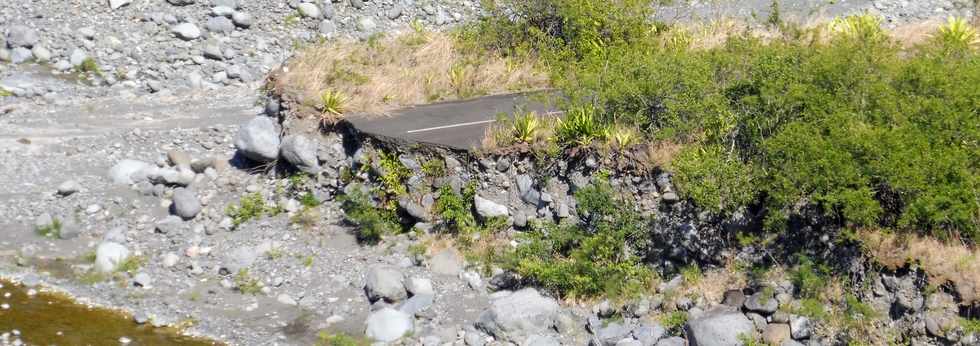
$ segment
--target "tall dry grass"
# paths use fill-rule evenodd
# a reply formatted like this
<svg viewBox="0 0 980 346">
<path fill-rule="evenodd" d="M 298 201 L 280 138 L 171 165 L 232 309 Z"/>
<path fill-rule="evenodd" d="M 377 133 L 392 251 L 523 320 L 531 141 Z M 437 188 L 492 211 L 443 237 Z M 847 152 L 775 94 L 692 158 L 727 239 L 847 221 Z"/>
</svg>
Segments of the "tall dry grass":
<svg viewBox="0 0 980 346">
<path fill-rule="evenodd" d="M 314 106 L 319 102 L 321 93 L 328 90 L 346 95 L 348 104 L 344 105 L 348 113 L 382 114 L 400 107 L 493 94 L 546 88 L 549 80 L 533 59 L 504 57 L 487 52 L 463 52 L 451 34 L 416 30 L 391 34 L 384 37 L 374 37 L 366 41 L 341 40 L 314 45 L 300 51 L 284 70 L 279 81 L 280 86 L 300 97 L 302 102 Z"/>
</svg>

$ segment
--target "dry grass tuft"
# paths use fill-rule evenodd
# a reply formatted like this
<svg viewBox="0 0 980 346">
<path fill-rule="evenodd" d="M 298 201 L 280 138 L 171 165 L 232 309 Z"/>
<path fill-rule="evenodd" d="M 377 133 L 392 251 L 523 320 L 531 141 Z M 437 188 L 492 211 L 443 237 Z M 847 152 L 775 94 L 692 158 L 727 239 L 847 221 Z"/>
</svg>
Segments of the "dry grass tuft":
<svg viewBox="0 0 980 346">
<path fill-rule="evenodd" d="M 399 107 L 480 96 L 490 94 L 539 89 L 548 87 L 548 78 L 541 70 L 538 63 L 529 58 L 523 59 L 496 56 L 490 53 L 462 52 L 451 34 L 416 30 L 375 37 L 365 41 L 335 41 L 313 46 L 300 51 L 290 62 L 278 80 L 278 87 L 296 95 L 304 104 L 321 108 L 321 95 L 326 89 L 347 96 L 346 113 L 382 114 Z"/>
<path fill-rule="evenodd" d="M 683 145 L 667 140 L 647 143 L 645 154 L 645 162 L 652 165 L 654 167 L 667 167 L 672 162 L 674 157 L 683 149 Z"/>
<path fill-rule="evenodd" d="M 859 236 L 867 253 L 871 255 L 875 261 L 884 266 L 893 270 L 910 265 L 916 265 L 925 271 L 932 285 L 937 286 L 951 283 L 962 300 L 961 304 L 968 305 L 980 302 L 980 251 L 973 249 L 961 244 L 948 244 L 933 238 L 910 235 L 901 235 L 870 230 L 861 232 Z"/>
</svg>

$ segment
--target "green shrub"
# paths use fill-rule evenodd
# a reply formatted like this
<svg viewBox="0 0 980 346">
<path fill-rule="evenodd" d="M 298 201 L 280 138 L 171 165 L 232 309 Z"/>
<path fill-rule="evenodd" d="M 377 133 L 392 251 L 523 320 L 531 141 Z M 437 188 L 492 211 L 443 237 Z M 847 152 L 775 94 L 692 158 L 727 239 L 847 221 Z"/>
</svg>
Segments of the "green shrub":
<svg viewBox="0 0 980 346">
<path fill-rule="evenodd" d="M 473 231 L 478 224 L 473 214 L 473 200 L 475 193 L 475 184 L 471 183 L 466 185 L 460 195 L 455 192 L 449 184 L 445 185 L 440 188 L 438 198 L 436 199 L 435 210 L 450 232 L 457 233 L 469 233 Z"/>
<path fill-rule="evenodd" d="M 412 173 L 409 169 L 402 164 L 396 153 L 386 153 L 380 150 L 378 154 L 381 171 L 378 177 L 383 186 L 386 193 L 392 196 L 399 196 L 408 192 L 403 182 L 410 177 Z"/>
<path fill-rule="evenodd" d="M 512 135 L 515 142 L 530 144 L 538 140 L 538 136 L 542 129 L 542 122 L 534 111 L 520 114 L 516 114 L 512 123 Z"/>
<path fill-rule="evenodd" d="M 126 257 L 123 261 L 119 263 L 115 270 L 117 272 L 122 273 L 135 274 L 144 266 L 148 259 L 144 256 L 138 256 L 137 255 Z"/>
<path fill-rule="evenodd" d="M 428 160 L 422 164 L 422 172 L 427 176 L 431 178 L 435 178 L 442 177 L 446 175 L 446 164 L 442 159 L 434 158 Z"/>
<path fill-rule="evenodd" d="M 660 322 L 670 335 L 681 335 L 684 326 L 688 320 L 688 316 L 687 312 L 681 311 L 673 311 L 668 313 L 667 313 L 660 318 Z"/>
<path fill-rule="evenodd" d="M 684 196 L 692 199 L 696 205 L 714 212 L 730 212 L 755 200 L 755 187 L 752 167 L 744 163 L 734 154 L 728 154 L 720 146 L 708 146 L 704 147 L 689 147 L 683 150 L 674 160 L 672 167 L 675 173 L 674 180 L 680 193 Z"/>
<path fill-rule="evenodd" d="M 800 256 L 798 265 L 790 272 L 791 280 L 799 292 L 800 296 L 807 298 L 818 298 L 827 285 L 827 277 L 830 271 L 828 267 L 816 263 L 804 256 Z"/>
<path fill-rule="evenodd" d="M 976 334 L 980 334 L 980 319 L 974 318 L 960 318 L 960 324 L 966 334 L 974 333 Z"/>
<path fill-rule="evenodd" d="M 102 77 L 103 73 L 96 60 L 90 57 L 83 60 L 81 64 L 76 67 L 77 72 L 82 73 L 90 73 L 97 76 Z"/>
<path fill-rule="evenodd" d="M 341 207 L 345 213 L 345 219 L 349 222 L 357 226 L 356 235 L 359 241 L 373 244 L 379 242 L 383 235 L 401 233 L 403 230 L 398 217 L 394 209 L 375 206 L 372 202 L 370 197 L 358 188 L 353 188 L 349 194 L 338 197 L 341 203 Z"/>
<path fill-rule="evenodd" d="M 506 265 L 523 276 L 563 296 L 588 297 L 603 295 L 611 297 L 629 297 L 647 290 L 653 277 L 651 272 L 626 244 L 642 244 L 639 237 L 642 232 L 645 220 L 625 201 L 614 197 L 611 187 L 605 182 L 601 182 L 576 191 L 575 196 L 578 203 L 578 210 L 584 221 L 580 224 L 566 224 L 536 223 L 523 235 L 521 244 L 510 255 Z"/>
</svg>

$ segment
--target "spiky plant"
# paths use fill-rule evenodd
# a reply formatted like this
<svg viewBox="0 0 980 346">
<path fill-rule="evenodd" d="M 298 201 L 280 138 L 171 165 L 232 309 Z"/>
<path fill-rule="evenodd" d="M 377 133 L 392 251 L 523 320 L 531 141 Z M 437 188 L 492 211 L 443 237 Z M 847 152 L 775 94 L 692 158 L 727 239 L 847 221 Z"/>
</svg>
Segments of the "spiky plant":
<svg viewBox="0 0 980 346">
<path fill-rule="evenodd" d="M 606 128 L 597 117 L 597 111 L 594 106 L 588 105 L 574 107 L 567 111 L 565 117 L 556 119 L 556 137 L 560 143 L 584 146 L 590 145 L 594 140 L 606 138 L 607 132 Z"/>
<path fill-rule="evenodd" d="M 622 126 L 616 126 L 608 131 L 607 141 L 610 146 L 621 150 L 629 147 L 636 143 L 638 139 L 638 134 L 633 128 Z"/>
<path fill-rule="evenodd" d="M 940 46 L 948 50 L 954 50 L 959 51 L 976 49 L 977 46 L 980 45 L 976 29 L 971 26 L 964 18 L 951 17 L 947 18 L 947 23 L 939 27 L 933 38 Z"/>
<path fill-rule="evenodd" d="M 830 31 L 839 37 L 843 37 L 863 42 L 877 42 L 886 38 L 886 34 L 881 27 L 882 21 L 881 17 L 867 13 L 853 15 L 841 18 L 837 18 L 829 24 Z"/>
<path fill-rule="evenodd" d="M 540 131 L 541 121 L 536 113 L 534 111 L 515 115 L 512 125 L 512 132 L 513 138 L 516 142 L 527 143 L 529 144 L 534 142 Z"/>
</svg>

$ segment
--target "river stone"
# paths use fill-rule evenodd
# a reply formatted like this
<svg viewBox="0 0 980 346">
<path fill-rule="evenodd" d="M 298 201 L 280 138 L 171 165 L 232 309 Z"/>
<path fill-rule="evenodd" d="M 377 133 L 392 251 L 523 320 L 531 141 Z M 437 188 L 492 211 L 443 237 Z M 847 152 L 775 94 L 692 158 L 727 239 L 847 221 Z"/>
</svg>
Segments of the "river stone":
<svg viewBox="0 0 980 346">
<path fill-rule="evenodd" d="M 740 312 L 724 309 L 716 309 L 705 312 L 701 317 L 688 321 L 685 327 L 689 342 L 693 345 L 702 346 L 723 346 L 740 344 L 739 337 L 745 335 L 750 337 L 754 335 L 755 329 L 754 324 Z"/>
<path fill-rule="evenodd" d="M 385 307 L 370 314 L 366 322 L 365 335 L 369 338 L 377 341 L 386 342 L 391 342 L 397 340 L 413 330 L 413 321 L 411 316 L 403 312 L 387 307 Z"/>
<path fill-rule="evenodd" d="M 373 266 L 369 268 L 364 289 L 369 299 L 373 302 L 383 299 L 388 302 L 396 302 L 405 299 L 407 296 L 404 283 L 404 279 L 400 271 L 394 268 L 385 266 Z"/>
<path fill-rule="evenodd" d="M 31 50 L 34 57 L 35 61 L 40 62 L 46 62 L 52 59 L 52 55 L 51 51 L 46 48 L 42 46 L 34 46 Z"/>
<path fill-rule="evenodd" d="M 249 28 L 254 22 L 252 16 L 244 12 L 237 11 L 232 14 L 232 20 L 235 25 L 241 28 Z"/>
<path fill-rule="evenodd" d="M 195 24 L 189 23 L 182 23 L 173 27 L 171 30 L 178 38 L 189 41 L 199 38 L 201 35 L 201 31 Z"/>
<path fill-rule="evenodd" d="M 33 58 L 33 54 L 31 50 L 27 48 L 23 47 L 17 47 L 12 49 L 10 55 L 10 59 L 13 64 L 19 64 L 28 61 Z"/>
<path fill-rule="evenodd" d="M 195 191 L 187 188 L 176 188 L 173 193 L 173 210 L 174 214 L 186 220 L 193 219 L 202 210 L 202 206 L 198 197 Z"/>
<path fill-rule="evenodd" d="M 507 216 L 509 212 L 508 208 L 505 206 L 481 197 L 478 195 L 474 195 L 474 205 L 477 212 L 481 217 L 486 218 L 498 217 Z"/>
<path fill-rule="evenodd" d="M 97 247 L 96 254 L 95 267 L 99 272 L 107 273 L 115 271 L 119 265 L 129 256 L 129 250 L 124 246 L 114 242 L 103 242 Z"/>
<path fill-rule="evenodd" d="M 317 19 L 321 17 L 321 13 L 319 8 L 316 4 L 310 3 L 301 3 L 297 8 L 300 14 L 304 17 L 313 18 Z"/>
<path fill-rule="evenodd" d="M 790 328 L 793 339 L 803 339 L 809 337 L 811 334 L 811 324 L 809 318 L 804 316 L 794 315 L 790 315 Z"/>
<path fill-rule="evenodd" d="M 280 147 L 279 126 L 272 118 L 261 116 L 257 116 L 242 126 L 238 133 L 235 143 L 236 148 L 246 157 L 252 160 L 262 162 L 274 161 L 278 156 Z"/>
<path fill-rule="evenodd" d="M 228 33 L 234 31 L 234 24 L 231 19 L 223 16 L 209 18 L 205 24 L 205 28 L 210 32 L 221 33 Z"/>
<path fill-rule="evenodd" d="M 130 184 L 135 183 L 131 176 L 135 173 L 151 166 L 151 165 L 145 162 L 131 159 L 124 159 L 109 169 L 108 175 L 113 182 L 117 184 Z"/>
<path fill-rule="evenodd" d="M 291 135 L 284 138 L 280 150 L 280 156 L 301 171 L 310 174 L 316 174 L 320 172 L 320 167 L 317 155 L 318 142 L 303 135 Z"/>
<path fill-rule="evenodd" d="M 533 288 L 526 288 L 491 302 L 490 307 L 481 314 L 477 323 L 477 327 L 503 341 L 519 342 L 531 335 L 548 332 L 554 326 L 560 307 L 554 299 L 542 296 Z"/>
<path fill-rule="evenodd" d="M 434 291 L 431 279 L 417 277 L 413 277 L 405 282 L 405 287 L 407 291 L 413 295 L 434 295 Z"/>
<path fill-rule="evenodd" d="M 6 41 L 7 45 L 12 48 L 20 47 L 31 48 L 39 41 L 39 36 L 36 30 L 26 26 L 20 25 L 13 25 L 7 30 Z"/>
<path fill-rule="evenodd" d="M 133 0 L 109 0 L 109 2 L 110 8 L 114 10 L 126 5 L 130 4 Z"/>
<path fill-rule="evenodd" d="M 765 329 L 762 334 L 762 340 L 771 345 L 780 345 L 786 340 L 791 340 L 791 333 L 789 324 L 775 323 L 771 324 L 767 325 Z"/>
<path fill-rule="evenodd" d="M 73 194 L 81 190 L 82 188 L 81 184 L 74 180 L 69 180 L 64 182 L 57 187 L 57 191 L 58 195 L 64 196 L 68 196 Z"/>
<path fill-rule="evenodd" d="M 658 346 L 687 346 L 687 341 L 680 337 L 670 337 L 659 340 L 655 345 Z"/>
</svg>

